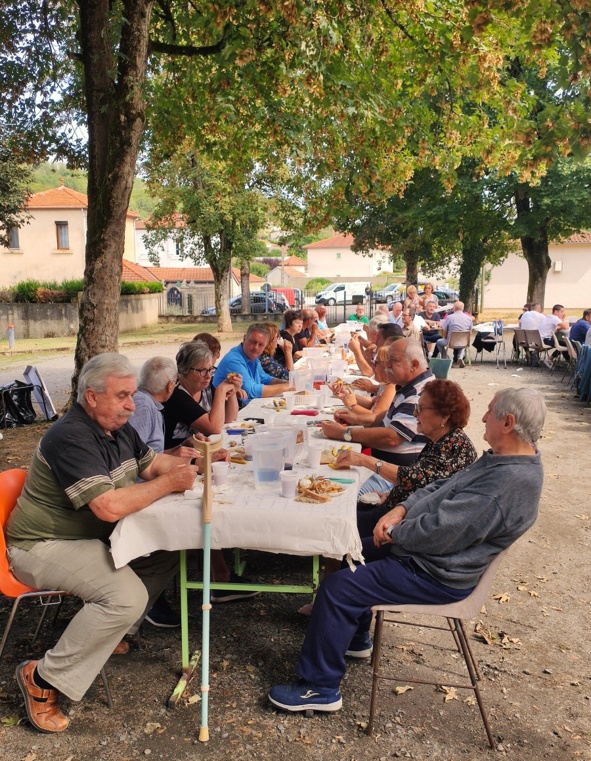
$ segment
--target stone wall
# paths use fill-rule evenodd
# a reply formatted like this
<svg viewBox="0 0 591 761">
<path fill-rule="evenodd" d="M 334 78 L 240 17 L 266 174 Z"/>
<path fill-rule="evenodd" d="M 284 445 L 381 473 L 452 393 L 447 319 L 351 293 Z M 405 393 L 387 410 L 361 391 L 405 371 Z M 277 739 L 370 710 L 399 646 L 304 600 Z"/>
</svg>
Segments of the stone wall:
<svg viewBox="0 0 591 761">
<path fill-rule="evenodd" d="M 5 333 L 8 324 L 14 324 L 16 339 L 41 338 L 75 335 L 78 329 L 78 301 L 70 303 L 32 304 L 28 303 L 0 303 L 0 332 Z M 120 324 L 120 333 L 130 332 L 151 324 L 157 324 L 158 318 L 159 293 L 154 294 L 121 296 L 119 302 Z"/>
</svg>

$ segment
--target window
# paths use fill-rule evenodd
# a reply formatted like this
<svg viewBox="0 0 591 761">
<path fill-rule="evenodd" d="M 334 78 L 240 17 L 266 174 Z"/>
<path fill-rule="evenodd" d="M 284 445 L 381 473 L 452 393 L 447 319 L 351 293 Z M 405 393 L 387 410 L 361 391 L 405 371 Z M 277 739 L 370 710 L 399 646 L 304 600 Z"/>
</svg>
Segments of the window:
<svg viewBox="0 0 591 761">
<path fill-rule="evenodd" d="M 339 260 L 341 259 L 341 254 L 342 253 L 338 252 L 336 254 L 336 259 Z"/>
<path fill-rule="evenodd" d="M 177 241 L 175 245 L 175 254 L 177 259 L 181 260 L 185 258 L 183 250 L 183 246 L 182 243 Z"/>
<path fill-rule="evenodd" d="M 68 222 L 58 221 L 54 224 L 56 225 L 57 247 L 59 249 L 69 249 L 69 243 Z"/>
<path fill-rule="evenodd" d="M 16 226 L 12 226 L 8 229 L 9 249 L 19 249 L 19 228 Z"/>
</svg>

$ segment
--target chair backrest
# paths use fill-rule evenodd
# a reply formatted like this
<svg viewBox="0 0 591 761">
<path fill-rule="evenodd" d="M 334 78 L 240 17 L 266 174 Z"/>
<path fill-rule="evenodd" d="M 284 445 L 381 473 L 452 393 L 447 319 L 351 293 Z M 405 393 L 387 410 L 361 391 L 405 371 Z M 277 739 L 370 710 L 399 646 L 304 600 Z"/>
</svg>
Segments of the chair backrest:
<svg viewBox="0 0 591 761">
<path fill-rule="evenodd" d="M 436 358 L 431 358 L 429 361 L 429 367 L 433 373 L 436 379 L 448 379 L 452 363 L 452 359 Z"/>
<path fill-rule="evenodd" d="M 574 340 L 571 342 L 575 349 L 578 357 L 579 356 L 581 352 L 582 346 L 581 342 Z"/>
<path fill-rule="evenodd" d="M 454 331 L 449 335 L 448 344 L 448 348 L 464 348 L 468 347 L 470 341 L 471 331 Z"/>
<path fill-rule="evenodd" d="M 11 513 L 22 490 L 27 475 L 26 471 L 19 469 L 12 469 L 0 473 L 0 593 L 12 598 L 16 597 L 32 589 L 17 580 L 10 570 L 6 551 L 5 528 Z"/>
<path fill-rule="evenodd" d="M 503 334 L 504 326 L 503 320 L 497 320 L 493 322 L 493 326 L 495 338 L 498 337 L 502 338 Z"/>
<path fill-rule="evenodd" d="M 556 333 L 552 333 L 553 342 L 554 346 L 558 351 L 563 352 L 565 351 L 565 347 L 560 344 L 557 337 Z"/>
<path fill-rule="evenodd" d="M 515 341 L 518 346 L 527 344 L 526 336 L 526 332 L 524 329 L 516 328 L 514 331 Z"/>
<path fill-rule="evenodd" d="M 547 348 L 543 341 L 539 330 L 525 330 L 527 344 L 531 349 L 539 350 Z"/>
<path fill-rule="evenodd" d="M 577 359 L 577 352 L 573 344 L 568 337 L 565 337 L 565 341 L 568 352 L 568 354 L 571 360 L 576 361 Z"/>
</svg>

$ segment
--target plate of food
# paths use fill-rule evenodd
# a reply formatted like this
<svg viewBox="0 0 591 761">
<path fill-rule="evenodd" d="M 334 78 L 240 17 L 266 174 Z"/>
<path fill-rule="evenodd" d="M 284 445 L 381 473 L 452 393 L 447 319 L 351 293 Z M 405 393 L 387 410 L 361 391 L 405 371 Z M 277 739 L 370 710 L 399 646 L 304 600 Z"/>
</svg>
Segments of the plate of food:
<svg viewBox="0 0 591 761">
<path fill-rule="evenodd" d="M 329 479 L 322 477 L 311 475 L 303 477 L 299 480 L 297 489 L 298 495 L 295 499 L 295 501 L 306 503 L 314 503 L 319 504 L 328 502 L 333 498 L 340 495 L 345 490 L 343 486 L 333 482 Z"/>
<path fill-rule="evenodd" d="M 266 409 L 274 409 L 278 411 L 287 409 L 287 405 L 286 400 L 278 398 L 279 399 L 274 399 L 264 402 L 261 406 Z"/>
<path fill-rule="evenodd" d="M 353 450 L 351 446 L 344 445 L 340 447 L 329 447 L 322 450 L 321 455 L 320 464 L 326 464 L 334 468 L 339 455 L 344 452 Z"/>
</svg>

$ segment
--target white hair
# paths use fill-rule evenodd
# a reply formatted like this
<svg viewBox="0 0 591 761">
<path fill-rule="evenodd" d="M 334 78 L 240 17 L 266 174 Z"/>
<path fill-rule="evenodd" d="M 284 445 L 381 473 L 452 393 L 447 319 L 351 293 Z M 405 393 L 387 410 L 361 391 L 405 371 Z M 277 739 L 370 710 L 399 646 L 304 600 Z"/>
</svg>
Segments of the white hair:
<svg viewBox="0 0 591 761">
<path fill-rule="evenodd" d="M 83 367 L 78 379 L 77 400 L 79 404 L 86 404 L 86 391 L 91 389 L 99 393 L 105 393 L 107 378 L 112 377 L 123 378 L 136 376 L 135 370 L 128 358 L 117 353 L 103 353 L 92 358 Z"/>
<path fill-rule="evenodd" d="M 512 414 L 515 419 L 515 433 L 521 440 L 532 446 L 538 441 L 545 421 L 546 411 L 546 405 L 542 393 L 536 389 L 522 387 L 505 389 L 496 393 L 493 399 L 492 412 L 497 420 L 501 420 L 508 414 Z"/>
<path fill-rule="evenodd" d="M 139 386 L 151 395 L 159 394 L 165 390 L 170 382 L 176 381 L 177 377 L 177 367 L 174 361 L 170 358 L 159 356 L 155 356 L 146 361 L 141 368 L 139 379 Z"/>
</svg>

